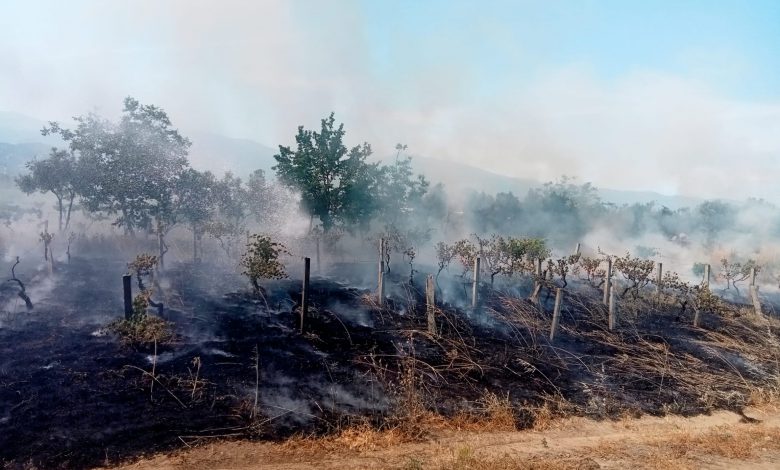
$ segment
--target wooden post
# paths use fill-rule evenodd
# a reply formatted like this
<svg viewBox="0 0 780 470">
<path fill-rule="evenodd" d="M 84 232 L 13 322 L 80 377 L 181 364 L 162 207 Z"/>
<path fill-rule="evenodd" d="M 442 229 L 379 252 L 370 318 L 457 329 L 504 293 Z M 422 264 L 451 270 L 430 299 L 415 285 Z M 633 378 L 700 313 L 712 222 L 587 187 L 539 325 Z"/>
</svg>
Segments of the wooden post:
<svg viewBox="0 0 780 470">
<path fill-rule="evenodd" d="M 304 271 L 302 289 L 300 324 L 300 332 L 305 333 L 305 324 L 308 317 L 309 297 L 310 273 L 310 257 L 304 257 Z"/>
<path fill-rule="evenodd" d="M 616 326 L 617 316 L 615 297 L 615 290 L 614 286 L 611 286 L 609 292 L 609 304 L 608 311 L 609 315 L 608 320 L 608 326 L 610 331 L 614 330 Z"/>
<path fill-rule="evenodd" d="M 574 254 L 575 256 L 580 254 L 581 248 L 581 243 L 578 242 L 576 245 L 573 255 Z"/>
<path fill-rule="evenodd" d="M 705 287 L 709 289 L 710 283 L 710 276 L 711 268 L 710 264 L 705 264 L 704 271 L 704 283 Z"/>
<path fill-rule="evenodd" d="M 610 291 L 611 293 L 611 284 L 612 266 L 612 262 L 611 257 L 607 259 L 607 268 L 605 274 L 604 288 L 603 295 L 603 304 L 608 306 Z"/>
<path fill-rule="evenodd" d="M 427 319 L 428 333 L 432 335 L 437 335 L 437 329 L 435 319 L 435 312 L 436 308 L 435 303 L 435 283 L 433 275 L 428 274 L 426 282 L 426 303 Z"/>
<path fill-rule="evenodd" d="M 133 314 L 132 297 L 132 283 L 131 285 L 132 277 L 129 273 L 122 276 L 123 286 L 123 291 L 124 309 L 125 319 L 130 320 Z"/>
<path fill-rule="evenodd" d="M 698 327 L 700 322 L 700 310 L 694 303 L 693 308 L 694 306 L 694 314 L 693 325 L 694 327 Z"/>
<path fill-rule="evenodd" d="M 562 298 L 562 289 L 557 287 L 553 315 L 550 334 L 549 338 L 551 342 L 553 341 L 558 327 L 560 315 L 561 302 Z"/>
<path fill-rule="evenodd" d="M 750 271 L 750 286 L 755 286 L 756 284 L 756 271 L 755 267 L 752 267 Z"/>
<path fill-rule="evenodd" d="M 762 315 L 762 310 L 760 301 L 758 295 L 759 286 L 755 285 L 751 285 L 749 288 L 756 316 L 761 317 Z"/>
<path fill-rule="evenodd" d="M 380 258 L 378 270 L 378 303 L 381 308 L 384 304 L 384 285 L 385 261 L 385 242 L 384 238 L 380 238 L 379 250 L 379 254 Z"/>
<path fill-rule="evenodd" d="M 538 258 L 534 261 L 536 261 L 535 270 L 535 272 L 537 276 L 541 276 L 542 272 L 542 259 L 540 258 Z"/>
<path fill-rule="evenodd" d="M 472 308 L 476 309 L 478 305 L 478 296 L 480 277 L 481 257 L 476 257 L 474 261 L 474 270 L 472 292 Z"/>
<path fill-rule="evenodd" d="M 659 302 L 662 291 L 662 287 L 663 279 L 662 275 L 663 273 L 663 266 L 661 262 L 657 262 L 656 285 L 656 302 Z"/>
<path fill-rule="evenodd" d="M 320 237 L 316 237 L 316 267 L 317 273 L 321 273 L 320 256 Z"/>
</svg>

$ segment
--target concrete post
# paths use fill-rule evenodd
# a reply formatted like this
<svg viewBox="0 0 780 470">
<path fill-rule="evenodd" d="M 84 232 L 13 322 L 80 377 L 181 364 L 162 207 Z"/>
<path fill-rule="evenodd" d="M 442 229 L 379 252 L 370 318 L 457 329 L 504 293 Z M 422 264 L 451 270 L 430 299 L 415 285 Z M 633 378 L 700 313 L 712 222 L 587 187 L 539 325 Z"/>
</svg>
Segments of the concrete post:
<svg viewBox="0 0 780 470">
<path fill-rule="evenodd" d="M 710 264 L 706 264 L 704 268 L 704 283 L 705 287 L 709 289 L 710 283 L 711 272 L 711 268 Z"/>
<path fill-rule="evenodd" d="M 614 286 L 611 286 L 609 292 L 609 304 L 608 311 L 609 315 L 608 320 L 608 326 L 610 331 L 613 331 L 616 327 L 617 317 L 617 313 L 615 297 Z"/>
<path fill-rule="evenodd" d="M 474 261 L 474 270 L 472 292 L 472 308 L 476 309 L 478 305 L 478 295 L 480 279 L 481 257 L 476 257 Z"/>
<path fill-rule="evenodd" d="M 435 312 L 436 308 L 435 303 L 435 283 L 433 275 L 428 274 L 426 282 L 426 301 L 427 321 L 428 333 L 432 335 L 437 335 L 437 329 L 435 319 Z"/>
<path fill-rule="evenodd" d="M 551 342 L 553 341 L 559 324 L 561 303 L 562 299 L 562 289 L 557 287 L 553 315 L 550 334 L 549 338 Z"/>
<path fill-rule="evenodd" d="M 132 283 L 131 285 L 132 277 L 129 273 L 122 276 L 123 286 L 124 313 L 126 320 L 130 320 L 133 314 L 132 295 Z"/>
<path fill-rule="evenodd" d="M 300 332 L 304 334 L 305 330 L 306 321 L 308 317 L 309 297 L 310 273 L 311 261 L 309 257 L 304 257 L 304 272 L 302 290 L 300 321 Z"/>
<path fill-rule="evenodd" d="M 608 306 L 610 291 L 611 293 L 611 286 L 612 266 L 612 262 L 611 258 L 607 258 L 607 268 L 605 274 L 604 288 L 603 295 L 603 304 Z"/>
</svg>

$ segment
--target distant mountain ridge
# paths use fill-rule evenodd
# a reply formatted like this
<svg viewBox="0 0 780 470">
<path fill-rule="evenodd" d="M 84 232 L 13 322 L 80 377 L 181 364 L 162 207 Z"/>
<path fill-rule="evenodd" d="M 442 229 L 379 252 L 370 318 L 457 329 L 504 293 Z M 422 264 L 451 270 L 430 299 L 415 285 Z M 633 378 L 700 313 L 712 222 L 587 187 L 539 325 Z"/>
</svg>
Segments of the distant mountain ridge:
<svg viewBox="0 0 780 470">
<path fill-rule="evenodd" d="M 261 169 L 271 176 L 275 161 L 273 156 L 278 150 L 250 139 L 232 138 L 210 132 L 181 130 L 191 140 L 190 161 L 193 167 L 202 171 L 207 170 L 219 175 L 229 171 L 244 179 L 255 170 Z M 502 192 L 511 192 L 520 198 L 524 197 L 529 189 L 541 186 L 543 182 L 531 179 L 509 177 L 468 165 L 424 156 L 414 156 L 412 162 L 414 171 L 425 175 L 432 183 L 443 183 L 454 197 L 462 196 L 471 191 L 479 191 L 491 194 Z M 40 130 L 46 122 L 17 113 L 0 111 L 0 174 L 15 175 L 24 171 L 24 164 L 32 158 L 45 158 L 51 147 L 64 145 L 62 141 L 53 136 L 42 137 Z M 703 199 L 683 196 L 669 195 L 646 191 L 631 191 L 602 188 L 598 193 L 604 201 L 620 205 L 626 204 L 654 202 L 672 209 L 699 204 Z M 389 155 L 385 158 L 374 156 L 373 161 L 391 162 L 394 156 Z"/>
</svg>

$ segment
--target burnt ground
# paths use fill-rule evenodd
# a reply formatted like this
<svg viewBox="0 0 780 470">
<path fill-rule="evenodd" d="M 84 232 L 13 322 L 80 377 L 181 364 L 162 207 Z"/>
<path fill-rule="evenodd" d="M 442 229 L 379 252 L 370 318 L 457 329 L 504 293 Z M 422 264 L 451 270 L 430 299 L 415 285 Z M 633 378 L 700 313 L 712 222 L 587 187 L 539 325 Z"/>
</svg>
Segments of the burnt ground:
<svg viewBox="0 0 780 470">
<path fill-rule="evenodd" d="M 735 304 L 728 313 L 704 315 L 703 328 L 692 328 L 690 312 L 680 315 L 676 308 L 625 301 L 618 330 L 606 331 L 606 314 L 597 290 L 585 284 L 570 286 L 564 298 L 560 331 L 553 344 L 548 339 L 552 299 L 547 299 L 541 311 L 522 298 L 483 291 L 484 307 L 476 313 L 444 303 L 437 315 L 440 336 L 427 335 L 421 285 L 408 286 L 406 277 L 390 275 L 393 296 L 386 309 L 377 309 L 366 290 L 351 288 L 346 268 L 327 279 L 312 279 L 311 317 L 304 335 L 298 331 L 299 280 L 267 282 L 268 297 L 259 299 L 237 287 L 245 284 L 238 276 L 212 266 L 180 264 L 168 268 L 162 282 L 167 319 L 173 323 L 178 338 L 173 343 L 151 347 L 125 347 L 102 327 L 121 315 L 121 277 L 125 262 L 108 258 L 76 259 L 59 266 L 53 279 L 34 269 L 20 274 L 36 307 L 28 312 L 14 303 L 14 291 L 5 285 L 0 293 L 6 311 L 0 315 L 0 463 L 9 468 L 82 468 L 108 464 L 146 454 L 200 443 L 212 438 L 282 439 L 296 433 L 325 433 L 364 418 L 379 426 L 394 422 L 413 396 L 427 409 L 444 415 L 479 410 L 479 400 L 487 390 L 509 398 L 516 408 L 519 426 L 533 424 L 533 410 L 546 405 L 566 413 L 613 419 L 625 413 L 676 414 L 689 415 L 723 408 L 738 410 L 776 381 L 776 322 L 758 323 Z M 527 295 L 530 281 L 524 280 L 512 292 Z"/>
</svg>

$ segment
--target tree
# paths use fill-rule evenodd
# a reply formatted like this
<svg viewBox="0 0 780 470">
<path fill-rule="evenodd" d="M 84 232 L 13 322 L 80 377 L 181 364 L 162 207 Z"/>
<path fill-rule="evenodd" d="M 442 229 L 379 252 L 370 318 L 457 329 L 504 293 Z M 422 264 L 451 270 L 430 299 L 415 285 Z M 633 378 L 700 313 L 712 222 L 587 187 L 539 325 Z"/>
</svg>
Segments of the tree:
<svg viewBox="0 0 780 470">
<path fill-rule="evenodd" d="M 52 148 L 48 158 L 41 160 L 33 160 L 25 164 L 30 173 L 20 176 L 15 180 L 20 189 L 27 194 L 31 194 L 37 191 L 41 193 L 51 193 L 56 197 L 59 216 L 59 233 L 67 229 L 69 225 L 74 201 L 77 194 L 78 177 L 77 160 L 70 151 Z M 63 227 L 63 217 L 66 221 Z"/>
<path fill-rule="evenodd" d="M 408 149 L 406 145 L 397 144 L 395 148 L 398 152 L 394 163 L 380 167 L 378 174 L 379 180 L 378 187 L 380 203 L 379 213 L 386 224 L 395 225 L 406 223 L 412 214 L 420 208 L 424 197 L 428 190 L 430 184 L 426 178 L 422 175 L 415 176 L 411 166 L 412 158 L 408 156 L 400 159 L 400 152 Z"/>
<path fill-rule="evenodd" d="M 216 195 L 218 191 L 216 178 L 209 172 L 202 172 L 189 168 L 180 175 L 177 182 L 175 202 L 176 206 L 176 218 L 184 220 L 189 224 L 193 234 L 193 260 L 197 261 L 198 244 L 208 224 L 213 218 L 217 203 Z"/>
<path fill-rule="evenodd" d="M 151 229 L 154 218 L 159 237 L 165 236 L 162 230 L 173 223 L 173 202 L 175 183 L 188 166 L 186 156 L 191 142 L 172 127 L 170 119 L 162 109 L 152 105 L 143 105 L 129 96 L 124 101 L 122 117 L 116 124 L 93 113 L 75 117 L 76 127 L 72 130 L 61 127 L 58 123 L 53 122 L 41 132 L 45 135 L 57 134 L 68 143 L 72 153 L 78 155 L 82 178 L 90 183 L 82 185 L 80 193 L 85 209 L 91 212 L 102 212 L 116 217 L 114 224 L 125 228 L 129 234 L 140 228 Z"/>
<path fill-rule="evenodd" d="M 366 163 L 366 159 L 371 153 L 371 147 L 367 142 L 349 149 L 342 143 L 345 133 L 343 123 L 336 127 L 334 113 L 322 120 L 320 132 L 306 130 L 300 125 L 296 137 L 297 148 L 293 151 L 290 147 L 279 146 L 279 153 L 274 157 L 278 164 L 273 167 L 282 183 L 300 192 L 302 208 L 313 218 L 317 217 L 326 232 L 340 224 L 347 226 L 353 224 L 366 225 L 376 210 L 376 197 L 374 196 L 376 187 L 377 165 Z"/>
<path fill-rule="evenodd" d="M 728 290 L 732 285 L 739 296 L 739 289 L 736 283 L 744 281 L 750 277 L 753 270 L 757 273 L 761 270 L 755 261 L 751 259 L 744 263 L 728 261 L 730 260 L 724 257 L 720 260 L 721 264 L 721 269 L 720 274 L 726 281 Z"/>
<path fill-rule="evenodd" d="M 134 234 L 137 228 L 156 232 L 158 239 L 160 267 L 164 267 L 164 256 L 167 250 L 165 235 L 176 222 L 176 191 L 181 177 L 188 168 L 187 153 L 191 143 L 174 128 L 164 110 L 152 105 L 143 105 L 130 96 L 124 99 L 123 113 L 118 123 L 113 123 L 93 113 L 73 118 L 77 124 L 74 130 L 67 129 L 54 122 L 42 130 L 43 135 L 57 134 L 69 144 L 71 153 L 78 155 L 81 178 L 88 183 L 80 186 L 81 201 L 86 210 L 115 216 L 114 225 L 124 227 L 127 233 Z"/>
</svg>

